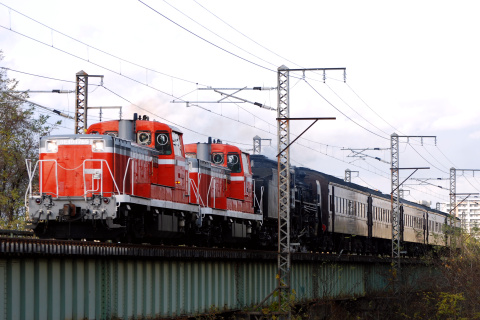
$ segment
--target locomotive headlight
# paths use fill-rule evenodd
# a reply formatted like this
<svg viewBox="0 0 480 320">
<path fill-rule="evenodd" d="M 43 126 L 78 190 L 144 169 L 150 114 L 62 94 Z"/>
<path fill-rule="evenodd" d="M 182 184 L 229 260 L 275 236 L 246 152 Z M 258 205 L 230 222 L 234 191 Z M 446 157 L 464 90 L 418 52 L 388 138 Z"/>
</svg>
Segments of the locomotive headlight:
<svg viewBox="0 0 480 320">
<path fill-rule="evenodd" d="M 92 149 L 95 153 L 96 152 L 104 151 L 104 141 L 102 140 L 94 140 L 92 145 Z"/>
<path fill-rule="evenodd" d="M 47 152 L 57 152 L 58 150 L 58 148 L 57 141 L 53 140 L 50 140 L 46 142 L 46 146 Z"/>
</svg>

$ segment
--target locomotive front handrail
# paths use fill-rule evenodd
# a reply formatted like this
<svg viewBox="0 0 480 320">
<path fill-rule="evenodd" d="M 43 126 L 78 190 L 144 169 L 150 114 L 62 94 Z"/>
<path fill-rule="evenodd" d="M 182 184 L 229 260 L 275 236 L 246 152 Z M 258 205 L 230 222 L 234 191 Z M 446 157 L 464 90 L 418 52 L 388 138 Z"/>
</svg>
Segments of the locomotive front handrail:
<svg viewBox="0 0 480 320">
<path fill-rule="evenodd" d="M 125 194 L 126 193 L 125 188 L 126 178 L 128 174 L 128 169 L 131 161 L 132 163 L 136 160 L 133 158 L 129 158 L 127 162 L 127 164 L 125 168 L 125 172 L 123 180 L 123 194 Z M 134 165 L 132 164 L 131 183 L 132 184 L 131 189 L 131 194 L 133 197 L 134 193 Z"/>
<path fill-rule="evenodd" d="M 120 190 L 117 185 L 113 174 L 109 166 L 107 161 L 104 159 L 85 159 L 82 164 L 83 168 L 83 172 L 84 190 L 84 197 L 86 201 L 87 193 L 91 192 L 93 193 L 97 190 L 87 190 L 86 181 L 86 174 L 91 174 L 86 171 L 89 170 L 97 170 L 99 169 L 86 169 L 84 165 L 88 162 L 100 162 L 101 166 L 100 171 L 101 169 L 101 181 L 100 183 L 101 189 L 100 193 L 103 197 L 103 172 L 104 168 L 103 164 L 105 163 L 115 188 L 116 188 L 117 192 L 120 196 L 121 193 Z M 93 181 L 92 181 L 92 188 L 94 183 Z M 96 179 L 93 178 L 92 176 L 92 180 Z"/>
<path fill-rule="evenodd" d="M 54 162 L 55 166 L 55 177 L 56 193 L 54 194 L 57 199 L 58 197 L 58 173 L 57 168 L 58 164 L 56 160 L 52 159 L 46 160 L 38 160 L 35 164 L 35 165 L 32 171 L 31 168 L 31 161 L 30 159 L 26 159 L 27 172 L 29 177 L 29 181 L 27 189 L 25 196 L 25 200 L 27 204 L 27 194 L 29 194 L 29 197 L 32 197 L 33 190 L 32 187 L 32 182 L 34 177 L 34 173 L 37 169 L 38 166 L 39 174 L 39 180 L 42 181 L 43 173 L 43 166 L 39 166 L 39 163 L 44 162 Z M 39 185 L 39 194 L 41 195 L 43 192 L 43 186 L 41 182 Z M 29 164 L 30 161 L 30 166 Z"/>
<path fill-rule="evenodd" d="M 197 204 L 199 204 L 201 206 L 205 207 L 205 203 L 204 205 L 203 200 L 201 197 L 200 193 L 199 186 L 196 185 L 194 180 L 192 179 L 190 179 L 191 184 L 192 182 L 192 187 L 197 200 Z M 199 173 L 199 180 L 201 180 L 201 176 Z"/>
<path fill-rule="evenodd" d="M 207 191 L 207 196 L 206 194 L 207 200 L 207 205 L 205 206 L 209 207 L 209 197 L 212 186 L 213 183 L 213 208 L 215 208 L 215 177 L 211 176 L 209 187 Z"/>
<path fill-rule="evenodd" d="M 35 172 L 38 168 L 39 176 L 39 195 L 42 195 L 44 192 L 43 187 L 43 179 L 44 171 L 42 163 L 46 162 L 53 162 L 54 169 L 55 171 L 54 175 L 55 183 L 55 193 L 51 194 L 56 198 L 60 197 L 59 196 L 58 169 L 58 167 L 68 171 L 72 170 L 76 170 L 81 167 L 83 168 L 84 195 L 85 199 L 88 192 L 94 192 L 97 190 L 86 190 L 86 182 L 85 177 L 86 171 L 85 164 L 88 160 L 88 162 L 101 162 L 101 168 L 99 169 L 102 173 L 101 177 L 101 193 L 103 196 L 103 173 L 104 167 L 103 163 L 106 163 L 106 167 L 112 179 L 115 188 L 117 193 L 121 194 L 113 175 L 111 170 L 106 160 L 102 159 L 90 159 L 84 160 L 82 164 L 76 168 L 68 169 L 63 167 L 58 164 L 57 160 L 54 159 L 38 160 L 35 164 L 34 168 L 32 170 L 31 164 L 31 160 L 26 159 L 26 163 L 29 180 L 27 190 L 25 196 L 25 203 L 27 206 L 27 197 L 33 197 L 33 190 L 32 183 L 35 176 Z"/>
</svg>

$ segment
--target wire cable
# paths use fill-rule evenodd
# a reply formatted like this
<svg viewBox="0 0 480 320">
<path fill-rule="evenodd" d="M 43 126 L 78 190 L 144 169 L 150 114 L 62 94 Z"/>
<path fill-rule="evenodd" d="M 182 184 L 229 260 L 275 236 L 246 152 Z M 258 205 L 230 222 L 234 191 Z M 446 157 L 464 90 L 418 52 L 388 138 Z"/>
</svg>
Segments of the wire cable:
<svg viewBox="0 0 480 320">
<path fill-rule="evenodd" d="M 227 39 L 221 36 L 213 31 L 209 29 L 192 18 L 165 0 L 163 0 L 165 3 L 187 18 L 203 28 L 221 39 L 234 46 L 244 52 L 256 58 L 273 66 L 275 66 L 275 64 L 263 59 L 252 53 L 238 46 L 234 43 Z"/>
<path fill-rule="evenodd" d="M 327 84 L 326 85 L 340 100 L 354 112 L 364 120 L 371 125 L 388 136 L 389 136 L 389 134 L 376 126 L 354 109 L 343 99 Z"/>
<path fill-rule="evenodd" d="M 371 133 L 381 138 L 387 140 L 391 140 L 374 132 L 363 126 L 351 118 L 335 106 L 329 101 L 319 92 L 306 80 L 305 81 L 317 94 L 331 106 L 336 110 L 346 117 L 348 119 L 354 123 L 358 126 Z"/>
<path fill-rule="evenodd" d="M 168 77 L 189 83 L 196 84 L 198 85 L 199 83 L 163 73 L 158 71 L 141 65 L 122 58 L 107 52 L 101 49 L 92 46 L 88 44 L 70 36 L 55 29 L 18 11 L 2 3 L 0 3 L 2 5 L 10 10 L 15 12 L 23 16 L 28 19 L 37 23 L 55 32 L 72 40 L 88 47 L 102 53 L 122 61 L 149 71 Z M 8 30 L 13 31 L 13 29 L 2 26 L 4 28 Z M 54 47 L 52 43 L 52 45 L 46 44 L 49 46 Z M 201 84 L 200 85 L 207 87 L 207 85 Z M 22 35 L 21 33 L 15 32 L 17 33 Z"/>
<path fill-rule="evenodd" d="M 147 4 L 141 0 L 136 0 L 151 10 L 182 29 L 187 32 L 194 36 L 211 45 L 229 54 L 246 62 L 266 70 L 277 73 L 277 71 L 261 65 L 252 61 L 242 57 L 217 45 L 210 41 L 193 32 L 174 21 L 163 14 L 157 10 Z"/>
<path fill-rule="evenodd" d="M 439 168 L 433 164 L 424 157 L 415 149 L 411 143 L 407 143 L 407 145 L 411 147 L 418 155 L 430 165 L 438 170 L 443 173 L 448 174 L 450 173 L 448 172 L 447 172 Z"/>
<path fill-rule="evenodd" d="M 264 49 L 282 59 L 295 65 L 296 66 L 303 68 L 294 62 L 278 54 L 271 50 L 254 40 L 235 28 L 231 25 L 216 15 L 201 4 L 198 1 L 194 0 L 194 2 L 206 11 L 225 24 L 232 29 L 251 41 Z"/>
<path fill-rule="evenodd" d="M 388 122 L 381 116 L 372 108 L 358 95 L 348 83 L 346 83 L 347 86 L 359 99 L 361 101 L 375 114 L 388 125 L 394 129 L 394 131 L 398 132 L 403 135 L 406 135 L 399 130 L 391 124 Z"/>
</svg>

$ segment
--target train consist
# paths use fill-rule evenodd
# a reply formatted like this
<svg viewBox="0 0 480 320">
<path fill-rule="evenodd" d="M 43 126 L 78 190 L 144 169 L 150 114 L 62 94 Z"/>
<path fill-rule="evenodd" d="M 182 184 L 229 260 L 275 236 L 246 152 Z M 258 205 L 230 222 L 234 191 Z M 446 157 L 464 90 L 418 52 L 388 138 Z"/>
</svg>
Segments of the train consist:
<svg viewBox="0 0 480 320">
<path fill-rule="evenodd" d="M 389 195 L 342 180 L 333 176 L 303 167 L 291 167 L 291 176 L 290 241 L 297 244 L 301 250 L 319 250 L 331 252 L 346 252 L 391 254 L 392 246 L 391 200 Z M 444 228 L 450 222 L 446 213 L 418 204 L 401 199 L 400 216 L 400 235 L 404 252 L 411 256 L 418 256 L 435 246 L 444 246 L 448 240 L 445 236 L 452 228 Z M 251 160 L 257 194 L 264 194 L 261 203 L 261 210 L 264 214 L 263 233 L 260 238 L 269 242 L 277 227 L 278 203 L 277 162 L 260 155 L 252 155 Z M 457 218 L 454 228 L 461 227 Z"/>
<path fill-rule="evenodd" d="M 274 248 L 277 244 L 277 163 L 263 156 L 247 154 L 234 146 L 213 140 L 208 142 L 184 145 L 182 132 L 174 127 L 136 115 L 133 120 L 117 120 L 98 123 L 90 126 L 85 134 L 46 136 L 41 139 L 39 161 L 29 167 L 30 184 L 27 193 L 27 205 L 32 228 L 38 237 L 46 238 L 155 243 L 262 248 Z M 292 168 L 291 241 L 300 250 L 370 253 L 389 253 L 391 249 L 391 218 L 389 197 L 377 192 L 307 168 Z M 416 254 L 430 245 L 445 245 L 444 226 L 447 222 L 446 214 L 423 206 L 403 201 L 401 213 L 401 233 L 407 253 Z"/>
</svg>

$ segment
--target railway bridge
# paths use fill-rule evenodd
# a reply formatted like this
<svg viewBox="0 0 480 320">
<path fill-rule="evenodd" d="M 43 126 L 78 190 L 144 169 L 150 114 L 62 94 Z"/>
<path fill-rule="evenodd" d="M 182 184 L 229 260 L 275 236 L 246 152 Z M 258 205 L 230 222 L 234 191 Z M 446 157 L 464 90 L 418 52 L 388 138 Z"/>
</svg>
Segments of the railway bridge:
<svg viewBox="0 0 480 320">
<path fill-rule="evenodd" d="M 130 245 L 92 242 L 2 238 L 0 242 L 0 319 L 159 319 L 196 316 L 209 313 L 213 310 L 223 311 L 252 310 L 277 287 L 277 252 L 142 245 Z M 341 255 L 310 253 L 294 253 L 292 257 L 291 281 L 292 297 L 299 303 L 325 299 L 346 299 L 370 296 L 389 291 L 391 260 L 372 256 Z M 407 283 L 421 285 L 420 280 L 432 272 L 429 267 L 417 261 L 406 260 L 402 265 Z M 273 297 L 265 304 L 274 302 Z"/>
</svg>

